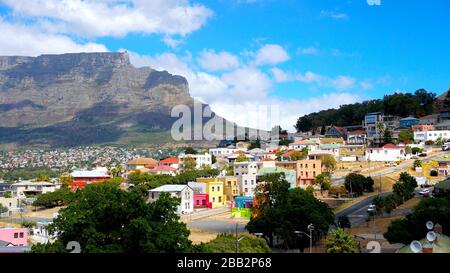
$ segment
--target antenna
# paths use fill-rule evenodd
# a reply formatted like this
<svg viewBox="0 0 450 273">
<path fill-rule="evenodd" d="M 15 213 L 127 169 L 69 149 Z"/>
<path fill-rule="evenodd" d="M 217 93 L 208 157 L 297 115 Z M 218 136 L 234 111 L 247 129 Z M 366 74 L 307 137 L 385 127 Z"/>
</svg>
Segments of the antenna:
<svg viewBox="0 0 450 273">
<path fill-rule="evenodd" d="M 426 223 L 426 228 L 427 226 L 428 230 L 432 230 L 434 226 L 433 222 L 429 221 Z"/>
<path fill-rule="evenodd" d="M 435 232 L 433 231 L 429 231 L 431 232 L 428 232 L 426 237 L 429 242 L 434 242 L 437 236 Z"/>
<path fill-rule="evenodd" d="M 422 244 L 418 241 L 414 241 L 412 242 L 411 242 L 410 246 L 411 250 L 415 253 L 420 253 L 422 250 Z"/>
</svg>

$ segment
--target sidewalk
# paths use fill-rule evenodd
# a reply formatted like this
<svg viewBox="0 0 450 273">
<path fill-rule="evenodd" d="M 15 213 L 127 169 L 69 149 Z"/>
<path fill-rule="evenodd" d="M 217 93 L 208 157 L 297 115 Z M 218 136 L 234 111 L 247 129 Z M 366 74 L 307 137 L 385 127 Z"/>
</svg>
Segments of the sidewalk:
<svg viewBox="0 0 450 273">
<path fill-rule="evenodd" d="M 181 215 L 181 220 L 186 223 L 205 218 L 222 214 L 229 212 L 231 213 L 231 208 L 224 206 L 226 207 L 222 207 L 213 209 L 207 209 L 189 214 Z"/>
</svg>

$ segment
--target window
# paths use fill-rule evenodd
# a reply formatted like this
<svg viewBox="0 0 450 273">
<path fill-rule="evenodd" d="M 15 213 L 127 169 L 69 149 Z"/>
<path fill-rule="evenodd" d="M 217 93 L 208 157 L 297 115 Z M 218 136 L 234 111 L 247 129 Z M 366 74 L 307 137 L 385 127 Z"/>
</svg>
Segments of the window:
<svg viewBox="0 0 450 273">
<path fill-rule="evenodd" d="M 248 192 L 248 188 L 246 188 L 243 190 L 247 193 Z"/>
<path fill-rule="evenodd" d="M 215 203 L 215 197 L 212 197 L 212 202 Z"/>
<path fill-rule="evenodd" d="M 316 172 L 314 170 L 313 172 L 313 176 L 315 177 L 316 176 Z"/>
<path fill-rule="evenodd" d="M 247 184 L 247 180 L 246 179 L 244 183 L 245 183 L 246 186 Z"/>
<path fill-rule="evenodd" d="M 151 195 L 152 197 L 153 200 L 155 197 L 155 195 L 153 191 Z"/>
<path fill-rule="evenodd" d="M 220 191 L 220 186 L 218 186 L 217 189 L 217 191 Z"/>
<path fill-rule="evenodd" d="M 196 205 L 199 206 L 200 202 L 200 200 L 196 200 Z"/>
<path fill-rule="evenodd" d="M 308 168 L 308 164 L 305 164 L 305 168 Z"/>
<path fill-rule="evenodd" d="M 316 168 L 316 164 L 313 164 L 313 168 Z"/>
<path fill-rule="evenodd" d="M 218 202 L 221 203 L 222 203 L 222 197 L 220 195 L 218 198 Z"/>
<path fill-rule="evenodd" d="M 215 191 L 215 187 L 213 185 L 211 188 L 212 193 L 213 192 Z"/>
<path fill-rule="evenodd" d="M 14 238 L 18 238 L 18 233 L 14 233 Z"/>
<path fill-rule="evenodd" d="M 19 238 L 24 238 L 24 233 L 22 232 L 19 233 Z"/>
</svg>

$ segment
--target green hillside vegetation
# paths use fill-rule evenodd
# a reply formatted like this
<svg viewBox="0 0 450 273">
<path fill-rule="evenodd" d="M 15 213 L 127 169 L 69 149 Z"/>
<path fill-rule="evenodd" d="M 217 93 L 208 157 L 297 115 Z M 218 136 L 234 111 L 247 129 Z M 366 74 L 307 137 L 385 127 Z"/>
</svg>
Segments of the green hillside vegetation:
<svg viewBox="0 0 450 273">
<path fill-rule="evenodd" d="M 414 93 L 398 93 L 391 95 L 386 95 L 381 99 L 371 100 L 359 103 L 343 105 L 338 109 L 330 109 L 306 115 L 299 118 L 295 127 L 299 131 L 308 131 L 314 128 L 318 128 L 325 125 L 346 126 L 351 126 L 360 125 L 366 114 L 373 112 L 383 112 L 390 115 L 396 115 L 401 117 L 414 116 L 423 116 L 431 114 L 436 111 L 435 103 L 437 99 L 436 94 L 428 92 L 421 88 Z"/>
</svg>

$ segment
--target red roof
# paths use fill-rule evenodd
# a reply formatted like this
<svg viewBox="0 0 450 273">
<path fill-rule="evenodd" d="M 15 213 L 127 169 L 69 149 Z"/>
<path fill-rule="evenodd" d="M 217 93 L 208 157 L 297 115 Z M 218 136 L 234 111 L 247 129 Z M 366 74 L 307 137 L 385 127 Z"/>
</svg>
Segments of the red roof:
<svg viewBox="0 0 450 273">
<path fill-rule="evenodd" d="M 152 173 L 163 172 L 175 172 L 177 169 L 174 168 L 169 166 L 158 166 L 154 168 L 149 170 L 148 172 Z"/>
<path fill-rule="evenodd" d="M 356 131 L 352 131 L 347 134 L 349 135 L 354 135 L 367 134 L 367 132 L 363 130 L 354 130 Z"/>
<path fill-rule="evenodd" d="M 164 159 L 159 162 L 162 164 L 177 164 L 179 163 L 179 159 L 175 157 L 171 157 Z"/>
<path fill-rule="evenodd" d="M 296 150 L 292 150 L 290 151 L 289 151 L 283 154 L 282 157 L 287 157 L 294 153 L 295 152 L 301 152 Z"/>
<path fill-rule="evenodd" d="M 145 168 L 147 168 L 151 169 L 157 166 L 157 164 L 156 163 L 153 163 L 145 165 Z"/>
<path fill-rule="evenodd" d="M 397 146 L 391 143 L 387 144 L 382 147 L 385 149 L 401 149 L 402 147 Z"/>
</svg>

